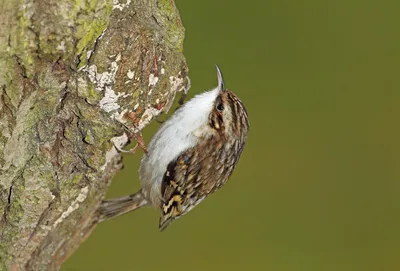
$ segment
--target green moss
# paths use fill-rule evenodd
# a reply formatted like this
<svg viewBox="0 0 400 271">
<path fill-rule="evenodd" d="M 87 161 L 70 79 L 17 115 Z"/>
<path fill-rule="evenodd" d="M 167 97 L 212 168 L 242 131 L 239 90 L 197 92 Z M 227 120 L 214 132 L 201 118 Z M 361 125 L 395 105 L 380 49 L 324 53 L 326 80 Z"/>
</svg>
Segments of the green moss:
<svg viewBox="0 0 400 271">
<path fill-rule="evenodd" d="M 96 90 L 94 84 L 90 82 L 88 82 L 89 85 L 86 84 L 86 81 L 85 84 L 78 85 L 78 95 L 83 98 L 84 98 L 91 104 L 97 104 L 102 98 L 102 93 Z"/>
<path fill-rule="evenodd" d="M 160 8 L 168 15 L 170 15 L 171 18 L 173 15 L 176 11 L 174 2 L 170 0 L 159 0 L 158 3 Z"/>
<path fill-rule="evenodd" d="M 12 198 L 11 205 L 7 214 L 7 223 L 3 226 L 2 233 L 2 240 L 5 240 L 0 243 L 0 256 L 3 257 L 7 255 L 7 249 L 6 244 L 9 244 L 12 239 L 19 233 L 18 227 L 13 226 L 18 224 L 24 214 L 24 210 L 21 203 L 21 196 L 25 188 L 24 186 L 24 182 L 23 178 L 18 178 L 13 181 L 12 192 Z M 7 195 L 9 190 L 7 189 Z"/>
<path fill-rule="evenodd" d="M 96 168 L 100 165 L 99 161 L 101 158 L 99 157 L 101 156 L 97 154 L 95 155 L 89 156 L 86 161 L 87 161 L 88 165 L 94 168 Z"/>
<path fill-rule="evenodd" d="M 0 270 L 7 270 L 6 263 L 7 262 L 3 259 L 5 255 L 4 254 L 0 252 Z M 12 258 L 10 255 L 8 258 L 9 262 L 10 260 L 11 262 Z"/>
<path fill-rule="evenodd" d="M 97 37 L 101 35 L 102 31 L 108 26 L 109 22 L 109 17 L 112 11 L 112 1 L 103 1 L 98 8 L 98 0 L 93 0 L 88 2 L 90 3 L 85 7 L 87 13 L 90 13 L 97 8 L 98 12 L 95 17 L 93 16 L 89 16 L 81 17 L 77 19 L 77 30 L 75 34 L 75 39 L 79 40 L 77 46 L 77 55 L 82 54 L 87 48 L 90 43 L 94 42 Z M 78 0 L 77 4 L 81 2 Z"/>
<path fill-rule="evenodd" d="M 88 130 L 84 139 L 87 143 L 92 145 L 95 144 L 95 141 L 93 136 L 91 130 Z"/>
<path fill-rule="evenodd" d="M 74 6 L 74 10 L 80 10 L 84 4 L 84 1 L 82 0 L 75 0 Z"/>
<path fill-rule="evenodd" d="M 33 204 L 38 205 L 40 201 L 40 198 L 35 195 L 34 195 L 32 200 Z"/>
<path fill-rule="evenodd" d="M 137 101 L 138 101 L 140 94 L 140 89 L 136 89 L 134 91 L 133 89 L 132 95 L 132 99 L 130 100 Z"/>
<path fill-rule="evenodd" d="M 11 205 L 10 212 L 8 215 L 8 220 L 11 221 L 19 221 L 22 217 L 24 212 L 22 206 L 20 199 L 13 198 Z"/>
<path fill-rule="evenodd" d="M 22 64 L 25 68 L 26 77 L 31 78 L 34 73 L 33 66 L 34 62 L 35 62 L 33 57 L 31 54 L 31 45 L 29 41 L 34 39 L 34 34 L 27 29 L 32 27 L 32 23 L 27 12 L 28 8 L 23 8 L 18 11 L 17 15 L 18 19 L 18 24 L 15 28 L 11 28 L 12 32 L 10 36 L 11 38 L 10 42 L 11 44 L 10 49 L 8 52 L 10 56 L 18 56 L 21 66 Z"/>
<path fill-rule="evenodd" d="M 95 89 L 94 84 L 91 84 L 91 86 L 87 88 L 87 96 L 88 102 L 93 103 L 91 104 L 98 103 L 102 98 L 102 93 L 96 90 Z"/>
<path fill-rule="evenodd" d="M 72 157 L 68 152 L 64 152 L 64 155 L 62 157 L 63 165 L 68 165 L 73 161 Z"/>
<path fill-rule="evenodd" d="M 100 145 L 101 145 L 106 141 L 107 141 L 111 138 L 112 138 L 115 132 L 113 128 L 110 126 L 99 125 L 101 124 L 97 125 L 93 125 L 92 128 L 93 135 L 95 136 L 97 144 Z"/>
<path fill-rule="evenodd" d="M 41 168 L 42 168 L 41 172 L 40 177 L 42 180 L 46 180 L 46 187 L 51 191 L 53 191 L 57 189 L 57 184 L 54 180 L 52 171 L 51 170 L 46 168 L 44 170 L 42 166 Z"/>
<path fill-rule="evenodd" d="M 78 173 L 78 174 L 73 175 L 73 177 L 70 182 L 73 185 L 78 185 L 81 181 L 83 177 L 83 174 L 82 173 Z"/>
<path fill-rule="evenodd" d="M 174 1 L 168 0 L 158 0 L 158 6 L 161 11 L 161 15 L 165 18 L 163 20 L 166 25 L 166 41 L 172 45 L 178 52 L 183 52 L 184 30 L 183 26 L 180 19 L 179 13 L 175 5 Z"/>
<path fill-rule="evenodd" d="M 76 36 L 79 40 L 78 44 L 77 45 L 77 54 L 81 54 L 84 49 L 86 49 L 87 45 L 91 42 L 98 37 L 105 28 L 107 26 L 107 22 L 106 22 L 99 20 L 95 20 L 91 21 L 81 21 L 77 28 Z"/>
<path fill-rule="evenodd" d="M 95 10 L 96 6 L 97 8 L 98 1 L 96 0 L 88 0 L 88 8 L 91 10 Z"/>
</svg>

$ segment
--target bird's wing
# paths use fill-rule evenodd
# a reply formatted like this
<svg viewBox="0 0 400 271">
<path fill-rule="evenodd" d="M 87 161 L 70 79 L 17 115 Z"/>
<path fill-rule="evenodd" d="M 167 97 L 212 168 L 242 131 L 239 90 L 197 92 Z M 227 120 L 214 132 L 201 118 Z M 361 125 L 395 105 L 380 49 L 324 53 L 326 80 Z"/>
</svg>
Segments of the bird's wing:
<svg viewBox="0 0 400 271">
<path fill-rule="evenodd" d="M 160 220 L 160 226 L 161 230 L 165 229 L 168 225 L 168 224 L 194 207 L 207 195 L 207 183 L 204 174 L 208 167 L 203 165 L 205 154 L 201 155 L 195 148 L 190 148 L 179 155 L 176 160 L 170 162 L 164 175 L 162 185 L 162 194 L 163 202 L 161 207 L 162 213 Z"/>
<path fill-rule="evenodd" d="M 174 160 L 170 162 L 164 175 L 161 188 L 162 201 L 161 208 L 162 212 L 160 220 L 160 226 L 161 230 L 165 229 L 170 222 L 191 210 L 209 195 L 218 189 L 225 183 L 232 172 L 235 165 L 235 158 L 229 155 L 226 155 L 227 151 L 223 151 L 224 145 L 220 145 L 212 138 L 203 144 L 190 148 L 183 152 Z"/>
</svg>

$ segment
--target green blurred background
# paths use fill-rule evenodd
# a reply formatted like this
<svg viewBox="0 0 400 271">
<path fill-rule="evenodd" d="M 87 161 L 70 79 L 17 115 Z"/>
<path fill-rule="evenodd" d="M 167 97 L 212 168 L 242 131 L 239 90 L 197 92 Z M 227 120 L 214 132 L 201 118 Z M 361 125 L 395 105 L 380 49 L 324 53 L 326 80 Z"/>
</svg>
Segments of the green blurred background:
<svg viewBox="0 0 400 271">
<path fill-rule="evenodd" d="M 198 1 L 176 0 L 186 30 L 185 53 L 189 65 L 192 82 L 191 96 L 216 85 L 215 64 L 219 64 L 224 74 L 227 87 L 239 95 L 247 107 L 251 128 L 247 145 L 235 172 L 226 186 L 210 197 L 190 213 L 175 222 L 163 234 L 158 231 L 158 211 L 148 208 L 110 221 L 98 226 L 92 235 L 66 263 L 61 270 L 175 270 L 283 270 L 400 270 L 400 143 L 399 117 L 400 113 L 400 1 L 290 0 L 250 1 L 206 0 Z M 108 197 L 116 197 L 133 192 L 139 187 L 138 170 L 140 155 L 124 157 L 125 169 L 119 173 L 110 189 Z M 154 123 L 144 133 L 147 143 L 159 125 Z"/>
</svg>

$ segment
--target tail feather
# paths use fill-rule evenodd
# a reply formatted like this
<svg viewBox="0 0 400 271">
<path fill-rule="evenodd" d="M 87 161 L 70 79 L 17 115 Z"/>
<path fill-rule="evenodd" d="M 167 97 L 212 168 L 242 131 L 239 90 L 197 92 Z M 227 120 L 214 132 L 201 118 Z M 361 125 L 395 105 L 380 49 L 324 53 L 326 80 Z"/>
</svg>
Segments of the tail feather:
<svg viewBox="0 0 400 271">
<path fill-rule="evenodd" d="M 131 195 L 118 198 L 114 199 L 108 200 L 103 201 L 99 209 L 100 213 L 99 222 L 118 216 L 131 212 L 149 204 L 142 194 L 140 190 L 136 193 Z"/>
<path fill-rule="evenodd" d="M 169 216 L 165 217 L 167 216 L 162 216 L 161 218 L 160 216 L 159 228 L 161 232 L 165 230 L 169 225 L 172 222 L 177 218 Z"/>
</svg>

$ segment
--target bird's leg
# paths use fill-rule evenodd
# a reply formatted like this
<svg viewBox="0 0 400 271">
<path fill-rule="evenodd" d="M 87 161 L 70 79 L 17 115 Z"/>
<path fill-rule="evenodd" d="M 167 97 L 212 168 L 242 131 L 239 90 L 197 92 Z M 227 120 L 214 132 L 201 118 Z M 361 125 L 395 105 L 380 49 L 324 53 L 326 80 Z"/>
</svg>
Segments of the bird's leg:
<svg viewBox="0 0 400 271">
<path fill-rule="evenodd" d="M 119 151 L 123 153 L 129 153 L 134 154 L 136 151 L 137 147 L 140 147 L 145 153 L 149 152 L 147 150 L 147 148 L 144 142 L 141 131 L 140 131 L 134 127 L 134 130 L 136 131 L 133 131 L 126 125 L 122 123 L 121 123 L 124 127 L 124 129 L 126 133 L 129 140 L 133 139 L 136 141 L 136 145 L 132 148 L 129 150 L 125 150 L 119 147 L 114 144 L 115 148 Z"/>
<path fill-rule="evenodd" d="M 131 134 L 131 138 L 132 138 L 136 141 L 136 145 L 131 149 L 127 152 L 129 152 L 133 154 L 135 153 L 138 146 L 146 153 L 148 152 L 147 149 L 146 144 L 145 146 L 144 140 L 140 131 L 139 132 Z"/>
</svg>

